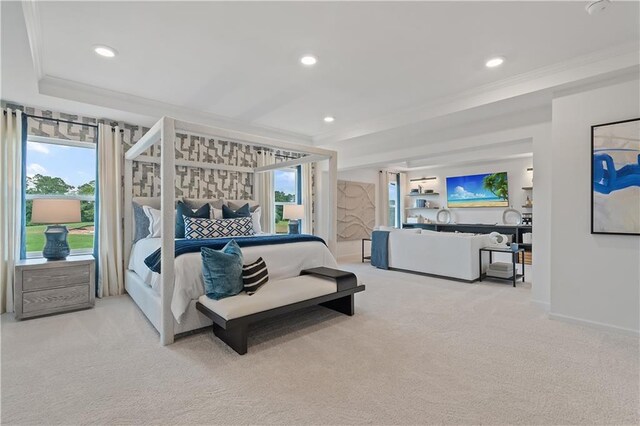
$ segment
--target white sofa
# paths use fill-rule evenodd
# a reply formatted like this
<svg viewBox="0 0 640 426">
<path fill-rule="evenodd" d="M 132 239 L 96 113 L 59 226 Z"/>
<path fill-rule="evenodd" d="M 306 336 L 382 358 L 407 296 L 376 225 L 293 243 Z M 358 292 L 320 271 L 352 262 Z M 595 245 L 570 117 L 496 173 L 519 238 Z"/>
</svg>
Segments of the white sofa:
<svg viewBox="0 0 640 426">
<path fill-rule="evenodd" d="M 389 235 L 388 252 L 388 262 L 390 268 L 410 271 L 470 281 L 478 280 L 480 274 L 479 257 L 479 249 L 490 245 L 489 236 L 458 233 L 452 233 L 423 230 L 419 232 L 413 229 L 391 231 Z M 488 256 L 483 256 L 483 270 L 488 263 Z"/>
</svg>

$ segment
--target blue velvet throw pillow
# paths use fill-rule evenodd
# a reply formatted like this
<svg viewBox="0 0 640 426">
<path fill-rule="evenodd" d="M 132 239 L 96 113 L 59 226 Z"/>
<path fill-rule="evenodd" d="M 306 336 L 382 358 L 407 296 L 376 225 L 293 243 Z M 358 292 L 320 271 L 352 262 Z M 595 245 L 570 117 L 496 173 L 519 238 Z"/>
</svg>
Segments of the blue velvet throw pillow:
<svg viewBox="0 0 640 426">
<path fill-rule="evenodd" d="M 135 226 L 134 233 L 134 243 L 149 236 L 149 219 L 144 212 L 142 206 L 135 202 L 132 202 L 133 209 L 134 215 Z"/>
<path fill-rule="evenodd" d="M 251 217 L 250 208 L 248 203 L 236 210 L 234 210 L 227 205 L 223 205 L 222 207 L 223 219 L 232 219 L 244 217 Z"/>
<path fill-rule="evenodd" d="M 222 250 L 217 250 L 204 247 L 201 248 L 201 255 L 203 266 L 203 272 L 205 293 L 209 299 L 218 300 L 239 294 L 244 288 L 242 275 L 243 269 L 243 258 L 241 250 L 235 240 L 231 240 Z"/>
<path fill-rule="evenodd" d="M 185 225 L 183 216 L 199 218 L 203 218 L 210 219 L 210 205 L 207 203 L 205 204 L 195 211 L 190 208 L 184 203 L 180 200 L 177 204 L 176 217 L 175 234 L 175 238 L 185 238 Z"/>
</svg>

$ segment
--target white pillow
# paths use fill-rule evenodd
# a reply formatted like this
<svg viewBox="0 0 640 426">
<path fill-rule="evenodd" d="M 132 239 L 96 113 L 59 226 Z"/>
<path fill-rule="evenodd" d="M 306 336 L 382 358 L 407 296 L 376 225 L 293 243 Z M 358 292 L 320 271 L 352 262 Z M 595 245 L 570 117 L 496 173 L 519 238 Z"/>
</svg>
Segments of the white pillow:
<svg viewBox="0 0 640 426">
<path fill-rule="evenodd" d="M 262 232 L 260 220 L 261 218 L 261 208 L 259 205 L 255 210 L 254 212 L 251 212 L 251 217 L 253 224 L 254 233 L 257 234 L 263 233 Z"/>
<path fill-rule="evenodd" d="M 211 205 L 211 209 L 210 218 L 213 219 L 223 219 L 223 214 L 222 209 L 219 209 L 212 206 L 214 205 Z"/>
<path fill-rule="evenodd" d="M 149 233 L 148 238 L 152 238 L 161 237 L 161 211 L 148 206 L 143 206 L 143 210 L 145 214 L 149 220 Z"/>
</svg>

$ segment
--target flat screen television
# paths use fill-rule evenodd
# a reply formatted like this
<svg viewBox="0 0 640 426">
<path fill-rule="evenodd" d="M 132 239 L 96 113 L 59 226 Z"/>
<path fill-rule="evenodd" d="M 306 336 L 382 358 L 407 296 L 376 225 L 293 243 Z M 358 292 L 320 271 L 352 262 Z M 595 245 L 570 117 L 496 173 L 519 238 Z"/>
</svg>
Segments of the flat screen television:
<svg viewBox="0 0 640 426">
<path fill-rule="evenodd" d="M 446 177 L 447 197 L 447 204 L 449 208 L 499 207 L 509 207 L 508 190 L 508 183 L 507 172 L 501 172 L 499 173 L 491 173 L 452 177 Z"/>
</svg>

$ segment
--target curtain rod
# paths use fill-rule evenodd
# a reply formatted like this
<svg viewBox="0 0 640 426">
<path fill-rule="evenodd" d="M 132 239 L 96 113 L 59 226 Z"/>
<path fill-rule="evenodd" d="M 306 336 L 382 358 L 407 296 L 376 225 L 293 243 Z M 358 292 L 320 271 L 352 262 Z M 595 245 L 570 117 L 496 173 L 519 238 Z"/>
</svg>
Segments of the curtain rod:
<svg viewBox="0 0 640 426">
<path fill-rule="evenodd" d="M 85 123 L 75 122 L 67 120 L 48 117 L 34 115 L 26 113 L 21 114 L 28 117 L 34 118 L 52 121 L 59 123 L 68 123 L 70 124 L 83 126 L 90 127 L 97 129 L 98 129 L 98 125 L 94 125 Z M 4 110 L 3 111 L 3 112 L 6 116 L 7 112 L 8 111 Z M 15 111 L 12 111 L 12 115 L 16 115 Z"/>
<path fill-rule="evenodd" d="M 295 157 L 282 154 L 278 154 L 274 153 L 275 158 L 276 157 L 288 159 L 297 159 L 301 157 Z M 259 153 L 260 153 L 263 151 L 261 150 L 256 151 Z"/>
</svg>

